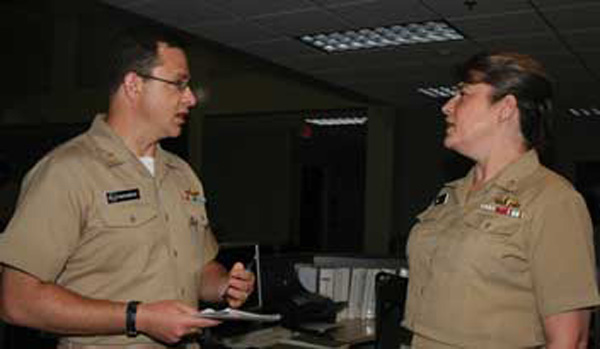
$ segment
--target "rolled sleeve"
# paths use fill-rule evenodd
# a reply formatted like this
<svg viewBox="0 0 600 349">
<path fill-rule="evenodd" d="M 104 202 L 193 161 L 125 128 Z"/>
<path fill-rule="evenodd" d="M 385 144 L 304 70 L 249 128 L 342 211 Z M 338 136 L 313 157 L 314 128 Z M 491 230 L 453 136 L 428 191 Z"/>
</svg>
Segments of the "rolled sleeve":
<svg viewBox="0 0 600 349">
<path fill-rule="evenodd" d="M 69 167 L 49 161 L 44 161 L 36 166 L 27 176 L 24 181 L 15 212 L 5 231 L 0 238 L 0 262 L 33 275 L 43 281 L 55 281 L 63 268 L 71 250 L 77 245 L 81 224 L 81 216 L 78 202 L 77 191 L 74 187 L 78 181 L 73 173 L 69 171 Z"/>
<path fill-rule="evenodd" d="M 576 194 L 552 202 L 543 208 L 543 212 L 534 223 L 533 235 L 536 237 L 532 246 L 532 271 L 533 283 L 540 314 L 545 317 L 559 313 L 597 305 L 600 303 L 597 289 L 595 259 L 593 247 L 593 230 L 587 209 L 583 200 L 580 195 Z"/>
</svg>

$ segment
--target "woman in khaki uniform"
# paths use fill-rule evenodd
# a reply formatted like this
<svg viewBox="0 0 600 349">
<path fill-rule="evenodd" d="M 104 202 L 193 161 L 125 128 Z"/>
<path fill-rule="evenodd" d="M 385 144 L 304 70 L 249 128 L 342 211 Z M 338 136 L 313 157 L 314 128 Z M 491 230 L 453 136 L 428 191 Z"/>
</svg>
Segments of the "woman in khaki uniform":
<svg viewBox="0 0 600 349">
<path fill-rule="evenodd" d="M 459 92 L 442 107 L 447 125 L 444 145 L 476 162 L 466 177 L 446 184 L 428 209 L 419 215 L 419 220 L 411 232 L 408 245 L 410 279 L 404 325 L 414 332 L 413 348 L 586 348 L 590 309 L 600 303 L 596 284 L 591 222 L 583 199 L 566 180 L 539 163 L 536 149 L 542 144 L 551 114 L 551 84 L 539 63 L 527 56 L 511 53 L 478 54 L 466 63 L 461 71 Z"/>
</svg>

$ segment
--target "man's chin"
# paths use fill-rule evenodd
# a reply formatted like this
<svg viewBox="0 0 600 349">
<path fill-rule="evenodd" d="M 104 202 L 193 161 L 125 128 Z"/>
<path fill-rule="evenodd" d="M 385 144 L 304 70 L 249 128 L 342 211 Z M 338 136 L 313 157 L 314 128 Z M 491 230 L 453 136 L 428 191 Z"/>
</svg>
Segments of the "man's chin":
<svg viewBox="0 0 600 349">
<path fill-rule="evenodd" d="M 169 130 L 167 130 L 165 138 L 175 138 L 180 136 L 182 132 L 182 127 L 183 125 L 172 126 Z"/>
</svg>

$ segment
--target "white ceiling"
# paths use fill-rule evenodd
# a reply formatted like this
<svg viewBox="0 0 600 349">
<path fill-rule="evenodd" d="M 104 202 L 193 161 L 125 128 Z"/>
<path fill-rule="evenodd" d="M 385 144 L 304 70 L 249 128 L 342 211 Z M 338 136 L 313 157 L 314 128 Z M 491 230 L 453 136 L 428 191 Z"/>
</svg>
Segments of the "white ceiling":
<svg viewBox="0 0 600 349">
<path fill-rule="evenodd" d="M 464 0 L 102 0 L 110 4 L 182 29 L 188 32 L 321 80 L 360 93 L 374 100 L 404 107 L 424 97 L 415 93 L 417 87 L 450 84 L 454 66 L 474 53 L 488 49 L 513 50 L 534 55 L 544 63 L 557 82 L 559 99 L 563 107 L 579 107 L 600 106 L 600 0 L 480 0 L 470 9 L 464 4 Z M 323 31 L 327 32 L 438 19 L 446 20 L 466 36 L 466 41 L 424 44 L 368 51 L 328 54 L 309 47 L 295 38 L 301 35 Z"/>
</svg>

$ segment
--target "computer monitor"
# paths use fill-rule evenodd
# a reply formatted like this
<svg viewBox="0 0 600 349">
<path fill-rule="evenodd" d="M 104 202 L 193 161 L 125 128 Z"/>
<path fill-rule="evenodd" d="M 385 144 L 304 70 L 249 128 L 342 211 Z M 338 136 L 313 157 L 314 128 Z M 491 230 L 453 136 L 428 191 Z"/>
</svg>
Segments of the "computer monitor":
<svg viewBox="0 0 600 349">
<path fill-rule="evenodd" d="M 261 309 L 263 305 L 261 281 L 259 245 L 254 243 L 221 243 L 218 255 L 217 254 L 216 260 L 229 270 L 237 262 L 242 262 L 246 268 L 252 271 L 256 277 L 254 292 L 250 295 L 241 309 L 255 311 Z"/>
</svg>

